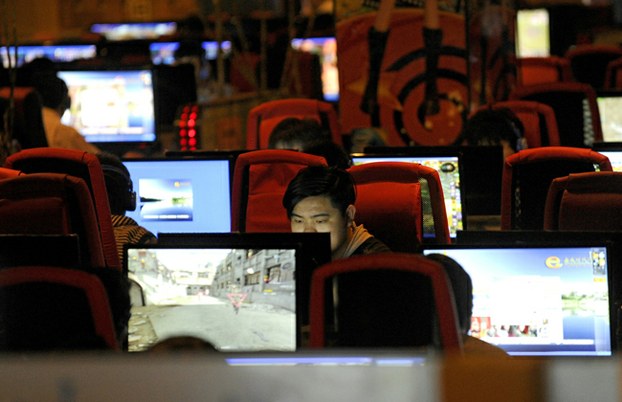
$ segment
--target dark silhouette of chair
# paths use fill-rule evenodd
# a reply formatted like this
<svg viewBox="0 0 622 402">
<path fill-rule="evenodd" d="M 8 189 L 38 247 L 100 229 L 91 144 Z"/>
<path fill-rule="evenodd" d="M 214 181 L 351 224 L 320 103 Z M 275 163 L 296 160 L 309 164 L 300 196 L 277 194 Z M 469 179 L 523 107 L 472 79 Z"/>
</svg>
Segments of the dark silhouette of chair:
<svg viewBox="0 0 622 402">
<path fill-rule="evenodd" d="M 46 173 L 33 173 L 0 180 L 0 234 L 57 234 L 62 235 L 77 234 L 79 239 L 81 259 L 83 263 L 93 267 L 105 267 L 105 262 L 103 248 L 99 234 L 96 213 L 87 187 L 83 180 L 66 174 Z"/>
<path fill-rule="evenodd" d="M 21 170 L 25 173 L 64 173 L 80 178 L 86 183 L 91 195 L 98 222 L 98 228 L 104 252 L 106 266 L 121 269 L 121 263 L 118 257 L 112 224 L 111 215 L 103 171 L 100 163 L 96 155 L 84 151 L 56 148 L 34 148 L 21 151 L 9 156 L 5 162 L 5 167 Z"/>
<path fill-rule="evenodd" d="M 273 150 L 267 149 L 247 152 L 241 154 L 237 157 L 233 174 L 231 220 L 231 230 L 243 232 L 290 232 L 291 228 L 285 209 L 282 205 L 282 198 L 289 183 L 301 168 L 312 165 L 327 165 L 323 157 L 287 150 Z"/>
<path fill-rule="evenodd" d="M 560 147 L 541 147 L 523 150 L 506 158 L 503 172 L 501 202 L 501 229 L 506 230 L 512 229 L 527 230 L 542 230 L 544 222 L 544 209 L 547 192 L 553 179 L 573 173 L 592 172 L 598 169 L 602 171 L 611 171 L 612 167 L 607 157 L 597 152 L 584 148 Z"/>
<path fill-rule="evenodd" d="M 261 104 L 253 108 L 249 111 L 247 119 L 246 142 L 246 148 L 250 150 L 268 148 L 268 141 L 271 133 L 275 126 L 282 120 L 289 117 L 304 118 L 308 118 L 317 120 L 323 128 L 329 131 L 333 142 L 342 145 L 342 140 L 337 113 L 332 104 L 326 102 L 313 99 L 299 98 L 291 98 L 268 101 Z"/>
<path fill-rule="evenodd" d="M 610 62 L 622 57 L 622 47 L 616 45 L 602 44 L 583 44 L 568 49 L 564 56 L 569 61 L 574 80 L 591 85 L 595 89 L 601 89 L 605 86 L 605 82 L 607 67 Z"/>
<path fill-rule="evenodd" d="M 515 100 L 513 101 L 503 101 L 483 106 L 479 109 L 487 108 L 498 109 L 506 108 L 512 111 L 522 123 L 524 128 L 524 136 L 529 148 L 544 146 L 559 146 L 560 142 L 558 128 L 554 110 L 549 106 L 545 104 L 533 101 L 527 101 Z"/>
<path fill-rule="evenodd" d="M 79 270 L 45 266 L 25 266 L 0 270 L 0 328 L 0 350 L 7 352 L 23 351 L 84 350 L 120 350 L 108 297 L 104 286 L 97 276 Z"/>
<path fill-rule="evenodd" d="M 428 226 L 434 228 L 435 242 L 444 244 L 451 243 L 442 185 L 438 173 L 435 169 L 418 164 L 405 162 L 373 162 L 354 166 L 348 169 L 355 181 L 357 194 L 355 222 L 363 224 L 374 236 L 385 242 L 392 251 L 413 252 L 423 240 L 423 227 Z"/>
<path fill-rule="evenodd" d="M 42 114 L 42 102 L 40 96 L 33 87 L 15 87 L 13 94 L 14 103 L 13 128 L 12 138 L 16 140 L 22 149 L 41 147 L 47 147 L 48 143 L 46 138 Z M 11 95 L 9 87 L 0 87 L 0 121 L 4 122 L 3 128 L 8 124 L 2 117 L 9 108 L 9 100 Z"/>
<path fill-rule="evenodd" d="M 312 274 L 310 309 L 310 346 L 317 348 L 329 346 L 344 347 L 417 347 L 434 345 L 446 351 L 460 352 L 462 345 L 455 304 L 449 281 L 441 264 L 416 254 L 394 253 L 381 253 L 353 257 L 333 261 L 317 268 Z"/>
<path fill-rule="evenodd" d="M 552 181 L 547 195 L 544 214 L 544 230 L 597 230 L 601 231 L 622 229 L 622 172 L 599 171 L 595 172 L 578 173 L 557 178 Z"/>
<path fill-rule="evenodd" d="M 605 80 L 604 85 L 605 89 L 622 89 L 622 57 L 616 59 L 611 61 L 607 64 L 605 76 Z"/>
<path fill-rule="evenodd" d="M 595 142 L 599 142 L 603 140 L 600 118 L 595 91 L 590 85 L 576 82 L 557 82 L 544 84 L 516 87 L 509 96 L 510 100 L 528 100 L 543 103 L 550 106 L 554 110 L 559 134 L 560 145 L 574 147 L 589 147 Z"/>
<path fill-rule="evenodd" d="M 555 56 L 550 56 L 546 57 L 525 57 L 516 59 L 517 73 L 517 86 L 523 86 L 555 82 L 572 81 L 572 73 L 569 61 L 563 57 Z"/>
</svg>

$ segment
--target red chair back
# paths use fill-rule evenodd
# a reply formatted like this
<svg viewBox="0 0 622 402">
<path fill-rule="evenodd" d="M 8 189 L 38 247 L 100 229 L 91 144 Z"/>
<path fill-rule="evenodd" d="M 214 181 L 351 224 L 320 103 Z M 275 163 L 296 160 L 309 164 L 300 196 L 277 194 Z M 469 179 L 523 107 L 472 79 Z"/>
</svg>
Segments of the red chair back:
<svg viewBox="0 0 622 402">
<path fill-rule="evenodd" d="M 0 270 L 0 293 L 3 305 L 13 307 L 0 309 L 0 320 L 2 327 L 0 334 L 1 349 L 5 351 L 35 351 L 101 349 L 120 350 L 108 297 L 106 290 L 99 278 L 94 275 L 79 270 L 44 266 L 26 266 Z"/>
<path fill-rule="evenodd" d="M 560 142 L 558 128 L 554 110 L 549 106 L 543 103 L 532 101 L 513 100 L 515 101 L 503 101 L 483 106 L 479 109 L 489 107 L 495 109 L 507 108 L 514 113 L 523 125 L 525 139 L 529 148 L 544 146 L 559 146 Z"/>
<path fill-rule="evenodd" d="M 610 62 L 622 57 L 622 47 L 616 45 L 602 44 L 584 44 L 569 48 L 563 56 L 569 61 L 574 80 L 591 85 L 595 89 L 600 89 L 605 86 L 605 82 L 607 67 Z"/>
<path fill-rule="evenodd" d="M 355 220 L 361 223 L 394 251 L 412 252 L 423 239 L 423 225 L 429 225 L 434 228 L 435 242 L 445 244 L 450 243 L 450 236 L 442 186 L 437 170 L 418 164 L 403 162 L 375 162 L 353 166 L 348 170 L 354 178 L 357 190 L 356 213 Z M 425 216 L 432 217 L 431 221 L 424 222 Z M 427 188 L 424 197 L 421 189 Z"/>
<path fill-rule="evenodd" d="M 5 163 L 5 167 L 21 170 L 25 173 L 64 173 L 83 179 L 87 185 L 91 195 L 97 218 L 101 241 L 104 251 L 106 266 L 121 269 L 121 263 L 118 257 L 112 224 L 110 209 L 103 171 L 97 156 L 87 152 L 69 149 L 53 148 L 34 148 L 21 151 L 9 156 Z"/>
<path fill-rule="evenodd" d="M 598 169 L 602 171 L 611 171 L 612 167 L 608 158 L 600 153 L 584 148 L 560 147 L 541 147 L 523 150 L 506 158 L 504 165 L 502 182 L 501 213 L 501 229 L 542 230 L 544 223 L 544 209 L 546 197 L 550 185 L 554 178 L 566 176 L 571 173 L 592 172 Z"/>
<path fill-rule="evenodd" d="M 555 82 L 563 82 L 572 81 L 572 72 L 569 61 L 563 57 L 555 56 L 547 57 L 525 57 L 516 59 L 517 73 L 517 86 L 524 86 Z"/>
<path fill-rule="evenodd" d="M 298 98 L 291 98 L 289 99 L 282 99 L 265 102 L 251 109 L 248 114 L 246 136 L 246 148 L 250 150 L 268 148 L 269 137 L 272 131 L 277 124 L 284 119 L 290 117 L 316 119 L 325 129 L 330 131 L 332 140 L 337 144 L 342 145 L 341 135 L 337 113 L 332 104 L 314 99 Z"/>
<path fill-rule="evenodd" d="M 436 262 L 416 254 L 392 253 L 381 253 L 353 257 L 333 261 L 318 268 L 313 272 L 311 284 L 310 319 L 310 346 L 317 348 L 328 346 L 332 339 L 327 339 L 327 317 L 331 317 L 328 293 L 326 288 L 330 279 L 337 278 L 339 303 L 334 312 L 339 321 L 339 328 L 335 330 L 335 346 L 421 346 L 435 343 L 431 334 L 438 325 L 441 348 L 446 351 L 461 352 L 462 344 L 453 294 L 443 266 Z"/>
<path fill-rule="evenodd" d="M 78 234 L 82 263 L 94 267 L 105 267 L 104 253 L 98 228 L 96 213 L 87 187 L 83 180 L 69 175 L 50 173 L 41 173 L 37 174 L 28 174 L 0 180 L 0 233 L 7 234 Z M 31 250 L 27 252 L 36 252 L 36 250 Z"/>
<path fill-rule="evenodd" d="M 282 205 L 282 198 L 289 183 L 302 167 L 314 165 L 327 165 L 323 157 L 287 150 L 257 150 L 241 154 L 237 157 L 233 175 L 231 218 L 231 230 L 245 232 L 291 232 L 291 227 L 285 209 Z"/>
<path fill-rule="evenodd" d="M 601 125 L 595 90 L 588 84 L 573 82 L 557 82 L 553 83 L 516 87 L 509 96 L 510 100 L 525 100 L 534 101 L 546 104 L 554 110 L 559 134 L 560 145 L 574 147 L 589 147 L 595 142 L 600 142 L 603 138 Z"/>
<path fill-rule="evenodd" d="M 544 216 L 544 230 L 618 230 L 622 229 L 622 183 L 622 172 L 599 171 L 573 174 L 553 180 L 549 188 L 546 200 Z"/>
</svg>

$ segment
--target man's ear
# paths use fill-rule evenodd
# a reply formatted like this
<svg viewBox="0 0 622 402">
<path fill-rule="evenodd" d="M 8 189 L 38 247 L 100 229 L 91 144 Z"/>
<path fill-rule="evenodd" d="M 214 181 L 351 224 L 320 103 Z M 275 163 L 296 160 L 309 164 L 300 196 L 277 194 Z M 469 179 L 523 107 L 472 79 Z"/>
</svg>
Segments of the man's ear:
<svg viewBox="0 0 622 402">
<path fill-rule="evenodd" d="M 348 226 L 349 225 L 353 223 L 356 211 L 355 205 L 351 204 L 347 207 L 345 214 Z"/>
</svg>

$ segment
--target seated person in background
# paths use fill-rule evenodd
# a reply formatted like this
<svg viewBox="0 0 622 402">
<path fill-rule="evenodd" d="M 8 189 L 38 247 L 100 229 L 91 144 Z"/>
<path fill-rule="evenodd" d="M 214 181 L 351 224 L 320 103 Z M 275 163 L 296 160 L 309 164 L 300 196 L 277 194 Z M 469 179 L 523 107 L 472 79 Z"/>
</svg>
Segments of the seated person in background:
<svg viewBox="0 0 622 402">
<path fill-rule="evenodd" d="M 332 257 L 333 260 L 352 256 L 390 251 L 386 245 L 374 237 L 361 225 L 356 225 L 354 221 L 356 209 L 354 205 L 356 197 L 354 180 L 350 174 L 342 169 L 320 166 L 311 166 L 300 170 L 288 186 L 283 198 L 283 205 L 286 209 L 291 225 L 292 232 L 319 232 L 330 233 Z"/>
<path fill-rule="evenodd" d="M 458 141 L 464 145 L 479 146 L 493 146 L 498 145 L 502 146 L 504 158 L 523 149 L 528 148 L 524 136 L 524 128 L 522 122 L 510 109 L 502 108 L 500 109 L 487 109 L 481 110 L 473 115 L 466 121 Z"/>
<path fill-rule="evenodd" d="M 442 254 L 430 254 L 426 257 L 435 261 L 442 265 L 450 282 L 454 297 L 459 324 L 463 339 L 463 352 L 468 355 L 485 355 L 505 357 L 510 357 L 504 350 L 496 346 L 469 335 L 471 324 L 473 305 L 473 288 L 472 281 L 468 273 L 454 259 Z"/>
<path fill-rule="evenodd" d="M 317 121 L 312 119 L 302 119 L 294 117 L 282 119 L 273 129 L 269 138 L 268 148 L 273 149 L 289 149 L 304 152 L 309 148 L 323 142 L 332 140 L 329 134 Z"/>
<path fill-rule="evenodd" d="M 43 105 L 42 114 L 47 143 L 51 147 L 74 149 L 94 153 L 100 152 L 98 147 L 87 142 L 84 138 L 75 128 L 65 125 L 61 121 L 61 117 L 70 106 L 71 102 L 66 83 L 60 78 L 53 74 L 45 73 L 33 74 L 33 85 L 37 91 L 41 96 Z"/>
<path fill-rule="evenodd" d="M 311 119 L 285 118 L 275 126 L 270 136 L 268 145 L 270 149 L 289 149 L 324 157 L 329 166 L 334 166 L 342 169 L 346 169 L 351 166 L 351 160 L 347 152 L 339 145 L 333 142 L 329 133 L 324 130 L 316 120 Z"/>
<path fill-rule="evenodd" d="M 136 195 L 133 190 L 133 186 L 129 172 L 125 166 L 116 155 L 103 152 L 98 152 L 97 156 L 103 169 L 112 217 L 112 221 L 119 259 L 123 262 L 123 246 L 126 244 L 154 244 L 157 240 L 156 236 L 140 225 L 130 217 L 125 216 L 125 212 L 129 210 L 135 210 L 136 206 Z"/>
</svg>

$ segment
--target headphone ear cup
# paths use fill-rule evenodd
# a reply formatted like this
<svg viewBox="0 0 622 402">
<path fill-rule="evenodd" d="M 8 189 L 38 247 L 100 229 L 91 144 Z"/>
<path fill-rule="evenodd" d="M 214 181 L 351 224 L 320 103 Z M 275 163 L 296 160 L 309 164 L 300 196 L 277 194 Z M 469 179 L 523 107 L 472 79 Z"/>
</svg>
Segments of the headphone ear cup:
<svg viewBox="0 0 622 402">
<path fill-rule="evenodd" d="M 117 187 L 122 189 L 123 198 L 122 203 L 123 208 L 127 211 L 134 211 L 136 208 L 136 194 L 133 188 L 133 183 L 126 173 L 117 167 L 108 165 L 102 167 L 106 181 L 110 180 L 114 182 Z"/>
</svg>

